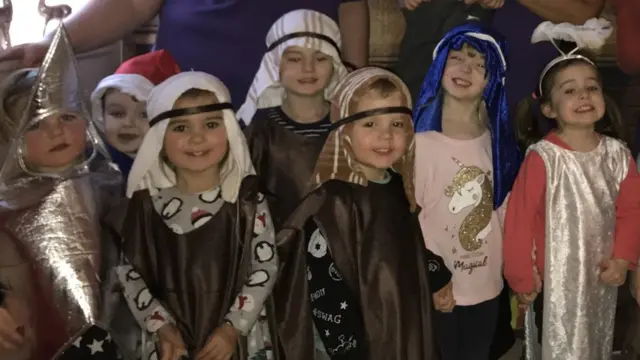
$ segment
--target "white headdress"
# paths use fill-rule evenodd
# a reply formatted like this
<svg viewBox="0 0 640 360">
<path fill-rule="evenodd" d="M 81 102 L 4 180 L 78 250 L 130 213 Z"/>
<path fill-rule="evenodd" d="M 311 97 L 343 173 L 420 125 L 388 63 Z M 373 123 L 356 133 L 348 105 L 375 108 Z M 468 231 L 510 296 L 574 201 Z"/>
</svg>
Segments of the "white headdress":
<svg viewBox="0 0 640 360">
<path fill-rule="evenodd" d="M 557 64 L 564 61 L 575 59 L 579 59 L 591 64 L 595 67 L 594 63 L 586 57 L 575 53 L 577 51 L 584 48 L 596 50 L 602 47 L 613 31 L 613 27 L 608 20 L 602 18 L 598 19 L 594 18 L 589 20 L 583 25 L 575 25 L 568 23 L 555 24 L 549 21 L 541 23 L 534 31 L 531 38 L 531 42 L 535 43 L 543 41 L 549 41 L 554 45 L 561 55 L 549 62 L 540 75 L 538 91 L 542 95 L 542 86 L 543 80 L 548 71 Z M 562 40 L 576 43 L 576 47 L 572 50 L 566 53 L 562 51 L 554 40 Z"/>
<path fill-rule="evenodd" d="M 244 177 L 255 173 L 251 160 L 246 141 L 238 124 L 230 103 L 231 99 L 227 88 L 220 80 L 209 74 L 202 72 L 184 72 L 171 77 L 154 88 L 147 102 L 147 110 L 151 127 L 145 136 L 136 157 L 129 175 L 127 186 L 127 197 L 131 197 L 136 190 L 148 189 L 153 196 L 159 189 L 176 186 L 176 173 L 161 159 L 160 154 L 163 147 L 165 132 L 170 121 L 173 111 L 182 112 L 182 109 L 172 110 L 177 99 L 189 89 L 199 89 L 209 91 L 215 94 L 219 103 L 211 106 L 218 110 L 222 109 L 223 117 L 229 142 L 229 153 L 221 169 L 220 177 L 222 196 L 226 202 L 236 202 L 240 185 Z M 211 110 L 199 111 L 200 112 L 215 111 Z"/>
<path fill-rule="evenodd" d="M 280 63 L 283 53 L 288 47 L 295 46 L 314 49 L 332 57 L 334 69 L 333 74 L 325 93 L 325 98 L 329 100 L 338 81 L 348 73 L 341 59 L 341 38 L 339 26 L 329 17 L 321 13 L 310 10 L 295 10 L 284 15 L 273 24 L 266 37 L 267 52 L 264 56 L 244 103 L 237 112 L 237 117 L 246 124 L 250 123 L 257 109 L 281 105 L 284 91 L 279 81 Z"/>
<path fill-rule="evenodd" d="M 103 97 L 108 89 L 117 89 L 122 92 L 134 97 L 139 101 L 147 101 L 149 95 L 154 86 L 152 82 L 143 76 L 136 74 L 113 74 L 102 79 L 94 90 L 91 95 L 92 112 L 93 120 L 100 131 L 104 131 L 104 120 Z"/>
</svg>

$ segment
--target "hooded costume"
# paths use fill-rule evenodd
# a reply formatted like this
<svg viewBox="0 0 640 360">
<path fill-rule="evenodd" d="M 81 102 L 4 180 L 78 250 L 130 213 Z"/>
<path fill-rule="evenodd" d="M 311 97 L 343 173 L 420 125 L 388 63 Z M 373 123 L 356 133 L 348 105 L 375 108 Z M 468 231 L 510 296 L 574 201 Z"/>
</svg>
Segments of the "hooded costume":
<svg viewBox="0 0 640 360">
<path fill-rule="evenodd" d="M 334 126 L 316 164 L 312 180 L 317 187 L 300 204 L 278 235 L 277 242 L 283 263 L 274 293 L 279 335 L 287 359 L 312 359 L 316 348 L 331 359 L 394 359 L 417 360 L 437 358 L 431 325 L 431 290 L 438 290 L 449 281 L 450 275 L 438 257 L 426 253 L 417 221 L 413 199 L 413 131 L 410 126 L 406 153 L 398 161 L 384 183 L 371 182 L 358 170 L 344 128 L 345 124 L 370 116 L 387 113 L 411 114 L 409 91 L 399 78 L 385 70 L 377 68 L 363 68 L 348 75 L 340 84 L 332 103 L 331 119 Z M 408 101 L 404 106 L 377 109 L 353 114 L 348 109 L 355 91 L 369 85 L 377 79 L 387 79 L 395 84 Z M 427 279 L 429 268 L 433 282 Z"/>
<path fill-rule="evenodd" d="M 245 102 L 238 112 L 238 118 L 242 119 L 249 127 L 245 131 L 253 162 L 260 180 L 261 190 L 267 197 L 274 219 L 274 223 L 277 230 L 306 193 L 312 171 L 318 155 L 326 139 L 330 125 L 327 119 L 306 126 L 299 131 L 292 130 L 287 121 L 298 127 L 304 126 L 289 120 L 280 108 L 285 92 L 283 85 L 279 82 L 280 62 L 286 49 L 292 46 L 314 49 L 330 56 L 333 63 L 333 73 L 324 92 L 325 99 L 329 100 L 339 80 L 348 73 L 340 58 L 341 40 L 339 27 L 332 19 L 323 14 L 309 10 L 295 10 L 284 15 L 272 26 L 267 36 L 267 44 L 268 50 L 263 59 Z"/>
<path fill-rule="evenodd" d="M 97 128 L 104 135 L 105 127 L 104 120 L 104 96 L 109 89 L 116 89 L 135 98 L 138 102 L 146 102 L 153 87 L 159 84 L 169 77 L 181 71 L 170 53 L 165 50 L 159 50 L 131 58 L 120 65 L 113 75 L 108 76 L 102 79 L 91 94 L 92 111 L 93 119 Z M 133 163 L 133 155 L 123 153 L 114 148 L 111 144 L 106 144 L 113 161 L 117 164 L 125 179 L 126 179 Z"/>
<path fill-rule="evenodd" d="M 216 328 L 228 321 L 238 332 L 240 341 L 233 359 L 247 359 L 274 358 L 265 311 L 261 312 L 275 281 L 278 260 L 275 252 L 274 231 L 264 196 L 257 192 L 257 183 L 245 141 L 232 109 L 227 88 L 216 78 L 202 72 L 185 72 L 169 78 L 153 90 L 147 104 L 151 127 L 145 137 L 132 167 L 127 186 L 127 201 L 110 214 L 108 222 L 121 240 L 126 263 L 119 267 L 118 274 L 125 288 L 124 292 L 131 309 L 143 329 L 152 334 L 168 321 L 173 322 L 181 334 L 187 348 L 189 358 L 194 358 L 204 346 Z M 176 171 L 161 155 L 165 133 L 172 118 L 221 110 L 230 147 L 220 171 L 220 186 L 198 194 L 184 194 L 176 188 Z M 191 108 L 173 109 L 174 104 L 184 92 L 191 89 L 210 91 L 216 96 L 218 103 Z M 137 284 L 142 278 L 149 287 L 132 292 L 128 288 Z M 153 346 L 145 346 L 145 359 L 158 355 Z"/>
<path fill-rule="evenodd" d="M 534 274 L 538 270 L 542 283 L 542 291 L 527 312 L 525 321 L 527 360 L 543 360 L 573 359 L 598 360 L 611 358 L 618 288 L 602 282 L 603 262 L 613 258 L 636 262 L 640 253 L 639 245 L 640 225 L 637 220 L 640 215 L 640 179 L 629 149 L 619 140 L 601 134 L 598 146 L 590 151 L 575 151 L 555 133 L 550 133 L 545 138 L 530 146 L 521 171 L 510 195 L 505 228 L 504 252 L 505 256 L 505 276 L 515 292 L 529 293 L 536 289 Z M 597 68 L 591 60 L 575 53 L 582 46 L 600 47 L 613 30 L 609 21 L 592 19 L 583 25 L 541 23 L 532 36 L 532 42 L 549 41 L 562 53 L 546 66 L 540 76 L 537 92 L 542 100 L 550 97 L 543 92 L 542 84 L 552 68 L 567 61 L 578 62 Z M 574 40 L 578 47 L 568 53 L 562 52 L 554 40 Z M 579 86 L 575 92 L 588 91 Z M 581 92 L 576 98 L 583 99 Z"/>
<path fill-rule="evenodd" d="M 9 288 L 9 293 L 24 305 L 27 313 L 22 322 L 29 354 L 22 354 L 21 359 L 82 359 L 93 358 L 112 359 L 116 357 L 116 350 L 111 337 L 104 329 L 108 328 L 103 315 L 109 312 L 105 307 L 113 303 L 101 301 L 101 292 L 106 290 L 108 284 L 103 283 L 110 265 L 115 263 L 117 253 L 111 244 L 101 241 L 100 221 L 113 199 L 119 196 L 120 173 L 110 164 L 108 155 L 90 120 L 89 114 L 82 100 L 75 58 L 63 27 L 59 26 L 40 68 L 22 119 L 6 119 L 3 125 L 13 139 L 0 170 L 0 230 L 3 235 L 0 239 L 0 281 Z M 85 148 L 79 155 L 76 165 L 57 173 L 41 171 L 28 165 L 25 133 L 41 122 L 60 113 L 73 114 L 77 117 L 70 121 L 82 121 L 86 123 Z"/>
<path fill-rule="evenodd" d="M 482 97 L 488 113 L 492 142 L 493 179 L 494 191 L 494 209 L 499 208 L 510 190 L 518 170 L 521 159 L 520 153 L 514 136 L 509 117 L 504 87 L 507 64 L 505 56 L 504 41 L 500 35 L 475 23 L 470 23 L 455 28 L 446 34 L 434 50 L 434 61 L 423 83 L 418 101 L 415 106 L 414 117 L 416 133 L 427 131 L 442 132 L 442 102 L 443 96 L 441 83 L 449 52 L 454 49 L 459 51 L 464 44 L 468 44 L 484 55 L 488 81 Z"/>
</svg>

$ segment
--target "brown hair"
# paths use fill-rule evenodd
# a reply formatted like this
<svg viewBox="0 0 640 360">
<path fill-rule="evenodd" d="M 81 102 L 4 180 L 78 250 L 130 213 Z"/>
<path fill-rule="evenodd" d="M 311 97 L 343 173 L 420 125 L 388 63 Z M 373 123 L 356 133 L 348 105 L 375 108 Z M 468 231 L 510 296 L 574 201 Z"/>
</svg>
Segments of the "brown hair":
<svg viewBox="0 0 640 360">
<path fill-rule="evenodd" d="M 569 60 L 561 61 L 549 69 L 542 81 L 542 94 L 537 89 L 535 93 L 537 100 L 533 96 L 525 98 L 518 103 L 515 116 L 515 131 L 517 140 L 523 152 L 530 146 L 542 139 L 550 128 L 557 128 L 557 122 L 553 119 L 545 117 L 539 110 L 542 105 L 548 104 L 551 100 L 551 91 L 555 84 L 555 80 L 558 74 L 569 67 L 577 65 L 588 65 L 593 66 L 587 60 L 577 58 Z M 602 119 L 598 120 L 595 124 L 595 128 L 597 132 L 611 137 L 617 138 L 628 144 L 628 141 L 622 137 L 623 131 L 623 125 L 620 112 L 614 101 L 604 93 L 605 107 L 605 113 Z M 600 73 L 594 68 L 598 77 L 598 81 L 602 84 Z M 548 126 L 541 122 L 541 120 L 546 122 Z"/>
<path fill-rule="evenodd" d="M 191 99 L 195 99 L 199 98 L 206 97 L 214 98 L 216 102 L 218 101 L 217 97 L 215 93 L 211 91 L 197 88 L 190 88 L 181 94 L 176 100 L 176 102 L 180 100 Z M 175 102 L 174 105 L 175 107 Z"/>
</svg>

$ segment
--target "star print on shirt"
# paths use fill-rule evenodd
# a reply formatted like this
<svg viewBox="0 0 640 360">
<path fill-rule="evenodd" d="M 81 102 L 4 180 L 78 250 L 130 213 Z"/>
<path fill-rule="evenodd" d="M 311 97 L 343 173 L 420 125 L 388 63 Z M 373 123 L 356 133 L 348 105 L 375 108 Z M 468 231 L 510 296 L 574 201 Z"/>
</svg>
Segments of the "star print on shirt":
<svg viewBox="0 0 640 360">
<path fill-rule="evenodd" d="M 348 306 L 349 305 L 345 302 L 341 302 L 340 305 L 340 309 L 342 310 L 346 310 Z"/>
<path fill-rule="evenodd" d="M 94 339 L 92 343 L 92 344 L 86 346 L 90 349 L 91 353 L 91 355 L 93 355 L 99 352 L 103 352 L 103 345 L 104 341 L 98 341 Z"/>
</svg>

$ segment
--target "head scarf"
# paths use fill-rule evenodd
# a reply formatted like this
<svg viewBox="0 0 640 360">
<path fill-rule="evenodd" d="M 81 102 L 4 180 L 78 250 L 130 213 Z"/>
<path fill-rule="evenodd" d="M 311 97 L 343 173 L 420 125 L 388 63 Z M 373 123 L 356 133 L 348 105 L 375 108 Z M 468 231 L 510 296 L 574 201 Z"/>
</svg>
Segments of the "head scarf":
<svg viewBox="0 0 640 360">
<path fill-rule="evenodd" d="M 351 101 L 365 90 L 374 82 L 379 79 L 387 79 L 395 84 L 406 100 L 405 104 L 393 109 L 380 109 L 376 110 L 386 113 L 401 113 L 404 106 L 407 114 L 411 114 L 411 96 L 409 90 L 399 77 L 384 69 L 373 67 L 365 67 L 348 74 L 338 85 L 332 100 L 330 119 L 334 127 L 321 151 L 311 180 L 317 185 L 332 179 L 344 181 L 366 186 L 368 182 L 364 174 L 358 168 L 351 149 L 349 137 L 344 132 L 344 127 L 351 119 L 364 118 L 371 112 L 355 113 Z M 394 164 L 392 169 L 402 175 L 405 191 L 412 208 L 415 209 L 415 200 L 413 182 L 414 152 L 414 134 L 411 121 L 408 122 L 410 126 L 406 153 Z"/>
<path fill-rule="evenodd" d="M 91 95 L 92 110 L 93 120 L 100 131 L 104 131 L 104 120 L 103 97 L 109 89 L 116 89 L 133 97 L 140 101 L 147 101 L 152 88 L 171 76 L 180 72 L 178 65 L 170 53 L 165 50 L 158 50 L 138 56 L 132 58 L 122 63 L 113 75 L 108 76 L 101 80 Z"/>
<path fill-rule="evenodd" d="M 82 96 L 78 74 L 77 62 L 63 25 L 60 25 L 55 34 L 49 49 L 38 72 L 37 77 L 22 118 L 7 128 L 14 132 L 9 136 L 13 140 L 8 150 L 0 171 L 0 183 L 5 190 L 17 182 L 23 182 L 36 178 L 66 178 L 88 172 L 90 167 L 110 164 L 110 158 L 90 119 L 90 115 Z M 87 148 L 84 161 L 63 173 L 42 173 L 28 168 L 25 163 L 24 135 L 34 124 L 61 112 L 73 112 L 86 122 L 86 136 Z"/>
<path fill-rule="evenodd" d="M 434 51 L 434 61 L 425 78 L 414 112 L 416 132 L 431 131 L 442 131 L 442 100 L 441 83 L 449 52 L 453 50 L 460 50 L 465 43 L 471 46 L 484 55 L 486 72 L 488 80 L 483 96 L 490 122 L 490 127 L 492 139 L 492 151 L 494 190 L 494 208 L 498 208 L 503 202 L 511 188 L 516 176 L 521 160 L 520 151 L 515 139 L 509 117 L 504 85 L 507 66 L 505 55 L 505 41 L 501 35 L 476 23 L 469 23 L 455 28 L 448 32 L 438 44 Z"/>
<path fill-rule="evenodd" d="M 247 175 L 255 174 L 246 142 L 230 104 L 231 99 L 227 88 L 220 80 L 213 76 L 203 72 L 184 72 L 171 77 L 159 85 L 152 91 L 147 104 L 147 110 L 151 123 L 151 127 L 144 138 L 135 160 L 128 179 L 127 190 L 127 197 L 131 197 L 136 190 L 148 189 L 152 196 L 163 188 L 171 187 L 176 185 L 176 174 L 161 158 L 160 154 L 163 147 L 165 133 L 173 112 L 182 112 L 183 109 L 173 109 L 174 104 L 179 97 L 189 89 L 198 89 L 210 91 L 217 97 L 220 106 L 229 105 L 222 110 L 224 122 L 228 138 L 229 146 L 228 154 L 221 170 L 220 176 L 222 198 L 228 202 L 236 202 L 241 182 Z M 203 112 L 196 108 L 186 109 L 192 113 Z"/>
<path fill-rule="evenodd" d="M 333 61 L 333 73 L 325 92 L 325 97 L 328 101 L 338 81 L 348 73 L 342 62 L 340 51 L 342 45 L 339 26 L 332 19 L 321 13 L 310 10 L 295 10 L 284 15 L 273 24 L 268 33 L 266 39 L 267 51 L 263 58 L 244 103 L 237 112 L 238 118 L 248 125 L 251 121 L 257 109 L 278 106 L 282 104 L 284 89 L 279 82 L 280 62 L 284 52 L 288 47 L 295 46 L 314 49 L 332 57 Z"/>
</svg>

